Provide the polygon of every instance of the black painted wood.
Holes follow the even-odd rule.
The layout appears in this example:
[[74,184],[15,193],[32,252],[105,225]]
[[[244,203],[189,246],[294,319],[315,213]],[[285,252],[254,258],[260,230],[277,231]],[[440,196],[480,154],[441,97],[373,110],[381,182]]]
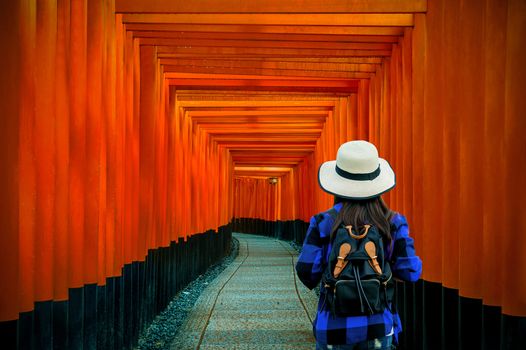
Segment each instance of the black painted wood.
[[443,325],[441,321],[443,308],[442,301],[442,286],[438,283],[423,281],[423,304],[424,308],[423,313],[424,317],[423,328],[423,341],[425,349],[434,350],[440,350],[442,347],[442,342],[441,331]]
[[142,275],[140,279],[141,287],[141,294],[140,301],[142,304],[140,307],[141,313],[137,336],[142,330],[142,325],[148,323],[150,319],[150,315],[152,307],[152,294],[154,291],[154,283],[152,282],[154,273],[155,259],[155,254],[150,250],[143,266]]
[[501,331],[501,307],[483,305],[483,314],[482,347],[480,347],[484,350],[498,349],[500,345]]
[[443,303],[446,307],[442,308],[442,329],[443,349],[446,350],[450,349],[454,350],[458,350],[460,346],[459,331],[459,299],[458,290],[442,287],[442,295]]
[[96,324],[97,328],[96,335],[97,349],[108,349],[107,340],[107,318],[108,316],[106,308],[106,301],[107,303],[106,294],[106,286],[97,286],[96,291],[97,304],[96,309],[96,317],[97,321]]
[[166,306],[171,296],[170,296],[168,288],[169,282],[169,266],[170,262],[169,257],[169,248],[163,248],[159,265],[159,269],[160,269],[158,278],[161,281],[158,296],[159,294],[159,300],[162,300],[162,303],[158,305],[158,312],[162,311]]
[[418,321],[416,317],[415,303],[406,303],[405,300],[415,300],[415,293],[416,289],[414,284],[402,283],[404,290],[404,299],[399,300],[398,308],[404,308],[406,311],[406,315],[401,319],[403,332],[401,333],[400,342],[403,347],[401,348],[409,349],[413,349],[416,345],[416,340],[415,336],[416,332],[416,325]]
[[114,310],[114,348],[115,350],[124,348],[123,342],[124,332],[124,321],[123,317],[124,311],[124,282],[124,278],[120,277],[116,277],[114,280],[114,290],[115,288],[114,297],[115,295]]
[[130,338],[129,344],[132,345],[137,336],[138,332],[139,318],[142,311],[139,307],[139,300],[140,286],[139,277],[140,279],[139,262],[132,262],[132,283],[131,290],[132,288],[131,301],[131,311],[130,309],[131,318],[130,316],[131,327],[126,335],[126,337]]
[[106,335],[106,349],[112,349],[116,346],[114,345],[115,335],[115,277],[111,277],[106,280],[105,297],[106,300],[105,305],[105,309]]
[[17,334],[18,320],[13,320],[9,321],[0,322],[0,341],[3,349],[17,349]]
[[34,327],[34,312],[33,311],[29,312],[19,313],[18,328],[17,330],[18,334],[17,341],[18,349],[23,350],[31,350],[35,349],[35,342],[34,338],[35,334]]
[[123,331],[122,339],[123,349],[131,349],[132,343],[132,338],[129,336],[132,334],[133,322],[133,302],[132,298],[133,292],[133,264],[125,264],[123,271],[123,278],[124,282],[123,287],[123,295],[124,299],[123,304],[123,311],[122,315]]
[[84,326],[83,343],[84,349],[96,349],[97,345],[97,284],[88,284],[90,285],[85,285],[83,289],[84,293]]
[[460,297],[459,300],[459,326],[460,350],[482,349],[482,331],[483,327],[482,314],[482,300]]
[[399,313],[402,324],[402,328],[407,332],[402,332],[399,336],[398,340],[399,344],[404,345],[408,343],[407,337],[409,324],[408,319],[408,305],[404,301],[407,297],[407,291],[406,284],[402,282],[396,282],[395,287],[395,297],[396,303],[393,305],[394,311]]
[[501,318],[501,336],[502,334],[500,345],[501,350],[525,349],[526,340],[526,317],[521,317],[506,315],[503,314]]
[[240,232],[260,235],[277,238],[283,240],[295,241],[296,243],[301,245],[303,243],[309,224],[301,220],[281,221],[271,222],[273,221],[266,221],[261,219],[237,218],[232,221],[232,230],[235,232]]
[[52,342],[53,324],[53,308],[52,301],[44,301],[42,302],[36,302],[34,310],[34,329],[35,345],[36,349],[40,349],[45,350],[53,348]]
[[53,328],[52,335],[53,349],[69,349],[68,338],[68,301],[59,301],[57,302],[53,302]]
[[84,320],[84,288],[74,288],[69,290],[68,305],[68,342],[71,349],[83,349]]
[[412,300],[407,300],[404,302],[414,302],[413,314],[414,326],[414,333],[409,336],[413,339],[413,349],[424,349],[424,331],[423,333],[424,325],[424,310],[423,306],[424,302],[423,293],[423,282],[424,281],[420,280],[412,285],[414,289],[414,294]]

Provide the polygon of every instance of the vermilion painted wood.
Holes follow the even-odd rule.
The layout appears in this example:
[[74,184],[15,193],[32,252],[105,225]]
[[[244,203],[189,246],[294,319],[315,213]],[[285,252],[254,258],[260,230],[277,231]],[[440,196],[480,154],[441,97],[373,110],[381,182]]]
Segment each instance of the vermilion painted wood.
[[[69,202],[67,207],[69,232],[76,232],[69,235],[68,244],[68,259],[70,268],[68,276],[68,287],[77,288],[84,285],[84,263],[85,201],[87,188],[85,180],[86,166],[86,123],[87,89],[86,81],[87,57],[86,2],[71,3],[71,22],[79,25],[70,26],[70,45],[69,52],[71,65],[68,88],[70,93],[69,100],[70,107],[69,122],[69,130],[70,134],[69,141]],[[71,86],[76,86],[72,90]]]
[[[494,117],[505,110],[506,82],[506,75],[495,69],[487,69],[492,66],[501,67],[506,66],[506,33],[507,9],[496,3],[488,3],[487,11],[484,18],[485,22],[485,36],[492,45],[486,45],[484,52],[485,75],[484,108],[484,151],[486,161],[482,164],[483,168],[483,188],[493,188],[490,192],[484,193],[483,211],[489,213],[483,217],[483,242],[487,242],[495,231],[491,229],[502,224],[502,219],[509,208],[505,205],[495,205],[495,203],[506,203],[506,181],[494,181],[501,176],[501,169],[491,165],[499,163],[502,156],[501,151],[503,146],[502,141],[505,137],[505,124],[500,119]],[[501,287],[503,283],[504,271],[498,266],[485,259],[480,267],[494,277],[490,280],[483,279],[482,293],[486,304],[496,306],[501,305],[502,297]],[[482,246],[484,253],[502,256],[505,248],[501,240],[495,242],[491,248],[487,245]],[[450,20],[452,27],[456,28],[459,24],[459,19],[456,17]],[[459,185],[458,181],[452,181],[452,191],[457,190]],[[451,52],[452,58],[456,56]],[[447,36],[452,40],[453,36]],[[457,121],[452,124],[456,126]],[[451,108],[455,107],[451,103]]]
[[[334,99],[328,98],[313,100],[306,99],[302,100],[285,99],[261,100],[245,100],[240,99],[234,100],[218,100],[196,101],[181,101],[178,104],[179,107],[185,107],[190,108],[195,107],[199,108],[222,107],[243,107],[247,108],[260,107],[271,107],[281,109],[284,107],[296,107],[300,108],[311,107],[334,107],[335,103]],[[345,81],[339,86],[349,86],[352,82]],[[302,83],[314,83],[308,79],[307,81],[302,81]]]
[[156,23],[207,24],[277,25],[304,25],[327,26],[413,26],[413,14],[406,13],[386,14],[378,14],[362,13],[352,14],[346,13],[335,16],[331,14],[311,13],[307,15],[291,13],[283,14],[231,14],[227,13],[209,14],[205,13],[165,14],[123,14],[123,23]]
[[226,13],[230,12],[243,13],[247,12],[250,13],[324,13],[350,13],[355,12],[359,13],[420,12],[425,12],[427,7],[427,2],[422,0],[398,0],[394,1],[384,0],[377,0],[373,2],[364,0],[352,0],[338,1],[334,0],[326,1],[322,4],[299,0],[289,0],[285,1],[271,0],[266,1],[260,0],[256,0],[249,3],[242,1],[207,0],[194,4],[164,0],[158,0],[147,3],[139,0],[125,1],[127,0],[117,0],[115,5],[116,12],[141,13],[204,13],[208,12],[217,13]]
[[[459,150],[460,136],[460,121],[457,114],[462,110],[461,101],[455,96],[459,93],[445,89],[443,93],[446,101],[443,111],[444,121],[443,144],[444,159],[450,159],[442,165],[442,176],[451,178],[443,183],[442,213],[446,213],[451,210],[456,212],[460,212],[460,154]],[[458,216],[440,219],[447,222],[449,234],[443,238],[444,244],[452,254],[451,258],[442,270],[442,282],[446,286],[458,289],[459,273],[459,252],[459,237],[462,219]],[[460,22],[460,4],[451,3],[448,17],[448,24],[442,28],[442,42],[445,47],[452,47],[459,48],[459,43],[457,39]],[[461,85],[460,74],[455,74],[446,68],[452,62],[459,62],[460,58],[460,49],[453,52],[444,52],[443,62],[440,68],[452,83]],[[441,12],[447,11],[443,7]]]
[[284,35],[278,33],[244,32],[235,32],[197,31],[193,32],[191,31],[147,30],[141,30],[133,24],[128,24],[126,28],[133,33],[134,38],[165,38],[178,39],[183,41],[192,42],[197,39],[215,40],[260,41],[294,43],[302,43],[309,44],[315,42],[321,45],[326,45],[332,43],[339,43],[342,45],[350,43],[397,43],[400,36],[392,35],[334,35],[312,34],[294,34],[288,33]]
[[[423,149],[423,120],[422,116],[424,112],[425,100],[425,64],[423,64],[426,56],[426,47],[427,37],[425,16],[417,14],[415,17],[415,26],[412,34],[413,42],[411,43],[412,49],[412,64],[413,75],[411,79],[412,87],[412,100],[411,133],[413,149]],[[412,151],[410,157],[410,161],[411,171],[414,176],[410,187],[413,195],[412,202],[406,204],[412,209],[413,216],[412,217],[412,234],[416,236],[415,243],[415,250],[422,251],[423,240],[419,239],[423,229],[423,207],[421,204],[421,199],[423,195],[423,185],[421,177],[417,175],[423,173],[423,161],[424,155],[420,152]]]
[[[509,172],[506,178],[506,194],[512,198],[507,204],[508,214],[504,217],[508,218],[506,225],[507,232],[511,232],[516,229],[522,233],[526,227],[526,219],[522,213],[522,205],[526,190],[524,183],[526,172],[523,132],[526,125],[523,115],[525,104],[522,92],[524,91],[524,82],[526,78],[526,70],[521,59],[526,49],[521,43],[526,31],[526,23],[522,20],[526,14],[526,5],[520,1],[511,0],[508,6],[507,35],[506,54],[506,62],[505,131],[506,159],[511,163]],[[524,266],[526,257],[516,255],[516,247],[526,244],[524,235],[517,237],[509,234],[504,237],[503,257],[510,253],[510,258],[520,266],[515,270],[503,270],[504,280],[502,308],[504,313],[520,316],[526,315],[526,304],[523,292],[526,288],[526,270]],[[516,168],[512,165],[517,164]]]
[[483,162],[469,162],[481,147],[477,143],[484,131],[483,123],[480,123],[480,116],[484,115],[484,104],[475,102],[484,99],[484,86],[474,81],[471,77],[484,69],[484,36],[481,31],[474,29],[484,26],[484,9],[476,7],[474,2],[463,4],[459,16],[471,24],[463,30],[458,40],[459,48],[459,63],[466,68],[459,75],[459,81],[466,88],[459,92],[458,100],[465,101],[458,109],[462,116],[459,123],[460,137],[459,148],[460,172],[459,176],[460,188],[459,214],[462,219],[461,228],[464,233],[459,236],[459,277],[460,295],[473,297],[478,299],[482,299],[482,279],[476,277],[483,274],[482,265],[478,261],[483,245],[482,235],[479,231],[483,220],[477,212],[483,200],[483,193],[480,189],[481,181],[471,181],[483,171]]
[[35,94],[35,111],[33,129],[34,134],[39,136],[34,139],[33,153],[36,175],[35,202],[35,228],[33,242],[37,248],[34,252],[34,273],[39,277],[35,284],[35,299],[39,301],[49,300],[53,293],[53,252],[54,218],[53,220],[55,193],[55,135],[54,131],[55,115],[54,111],[55,95],[55,67],[56,31],[57,20],[56,5],[49,3],[45,3],[36,17],[35,55],[39,58],[35,61],[36,66],[34,76],[36,86],[43,86],[48,83],[52,88],[41,91]]
[[367,79],[372,77],[375,73],[367,72],[339,71],[316,71],[312,70],[308,71],[304,70],[284,69],[268,69],[252,68],[230,67],[187,66],[163,65],[163,71],[167,73],[176,72],[188,72],[206,74],[227,74],[234,69],[240,74],[255,75],[268,76],[273,77],[277,76],[298,77],[316,77],[333,78],[356,79]]
[[[55,206],[67,212],[69,208],[69,166],[68,161],[70,157],[69,140],[70,133],[69,124],[69,97],[68,84],[70,63],[64,54],[69,49],[68,44],[70,40],[69,25],[71,9],[67,2],[57,3],[57,52],[55,60],[56,70],[55,125],[56,165]],[[59,301],[68,300],[68,293],[69,281],[68,277],[70,268],[69,263],[69,254],[68,250],[69,234],[68,226],[69,216],[54,210],[55,230],[55,238],[53,243],[54,268],[55,276],[53,280],[53,299]]]
[[[181,58],[177,59],[164,58],[160,60],[160,64],[164,66],[187,66],[189,65],[197,67],[215,67],[242,68],[276,69],[291,70],[318,71],[330,71],[361,72],[367,72],[372,73],[376,71],[378,65],[367,63],[335,63],[315,62],[317,63],[296,61],[297,62],[284,62],[265,60],[239,60],[203,59],[194,58],[190,59]],[[289,75],[295,75],[293,72]]]
[[[183,56],[193,55],[191,56],[215,57],[229,56],[252,57],[279,57],[283,56],[294,57],[344,57],[348,56],[365,57],[377,57],[390,56],[391,51],[391,47],[382,49],[370,49],[366,48],[358,49],[333,49],[301,48],[276,47],[264,48],[256,46],[254,47],[221,47],[179,46],[170,46],[169,42],[159,46],[159,53]],[[141,39],[141,41],[146,41],[149,39]],[[150,45],[154,45],[153,41]]]
[[[11,222],[11,231],[1,237],[10,238],[9,245],[1,245],[9,250],[1,257],[10,257],[9,266],[18,266],[18,274],[13,276],[12,270],[6,269],[4,277],[14,281],[18,279],[18,283],[8,284],[4,290],[12,295],[2,295],[2,320],[18,319],[18,312],[32,310],[35,296],[34,260],[35,256],[34,233],[35,229],[36,185],[36,176],[33,150],[34,146],[35,100],[34,102],[35,86],[34,82],[35,38],[36,18],[30,15],[29,4],[22,4],[17,10],[13,9],[18,17],[14,19],[19,22],[20,33],[19,70],[19,89],[14,96],[2,95],[19,101],[14,107],[7,100],[3,106],[12,107],[14,115],[7,119],[16,118],[16,113],[19,113],[16,127],[8,132],[19,134],[18,149],[14,148],[18,154],[18,188],[14,195],[18,192],[18,208],[10,213],[16,217],[16,224]],[[2,38],[8,43],[15,38]],[[9,15],[9,12],[2,12],[2,15]],[[21,109],[16,111],[16,106]],[[18,303],[12,302],[19,299]]]
[[379,35],[394,36],[403,34],[403,27],[376,26],[372,27],[368,26],[342,26],[330,25],[318,26],[306,25],[296,26],[274,25],[270,26],[249,24],[242,25],[226,24],[206,25],[208,24],[187,24],[165,23],[127,23],[125,27],[131,31],[152,30],[167,31],[202,32],[209,32],[213,33],[222,32],[259,33],[298,34],[337,35]]
[[104,204],[102,199],[104,195],[103,185],[106,180],[105,172],[101,171],[104,166],[101,162],[101,157],[103,150],[101,146],[103,129],[102,124],[103,119],[102,112],[102,89],[103,73],[102,69],[103,53],[103,8],[102,4],[89,1],[87,15],[89,19],[87,30],[87,80],[86,80],[88,99],[86,107],[86,172],[85,177],[86,187],[90,190],[86,192],[84,249],[84,283],[94,284],[98,282],[98,272],[100,263],[99,256],[102,246],[103,233],[99,225],[101,215],[104,211]]
[[[27,30],[26,23],[26,8],[17,3],[11,2],[0,3],[0,41],[6,49],[12,50],[11,54],[4,54],[0,56],[0,61],[3,79],[0,83],[0,112],[2,116],[2,124],[0,128],[0,137],[2,144],[0,151],[0,160],[2,167],[0,174],[0,185],[2,196],[0,203],[0,219],[3,229],[0,238],[0,277],[3,281],[0,290],[0,321],[17,319],[20,306],[17,302],[21,287],[25,287],[24,293],[28,299],[33,299],[32,290],[32,275],[19,279],[27,265],[27,257],[21,254],[19,247],[31,242],[31,237],[33,221],[28,219],[25,226],[20,226],[18,216],[21,211],[25,213],[32,211],[32,206],[26,209],[19,202],[27,198],[31,201],[27,204],[32,204],[31,189],[34,179],[33,173],[26,170],[31,170],[31,155],[29,151],[30,145],[24,145],[23,140],[31,140],[33,112],[31,104],[23,105],[18,102],[24,97],[23,88],[26,82],[32,79],[32,71],[28,64],[31,60],[25,55],[27,50],[26,44],[32,41],[33,32]],[[28,188],[24,193],[18,188],[24,188],[27,184]],[[29,90],[25,93],[30,94],[33,90]],[[27,176],[22,171],[27,171]],[[23,70],[27,67],[28,71]]]
[[168,72],[167,78],[170,85],[187,89],[191,86],[195,86],[201,88],[209,88],[219,86],[225,87],[229,89],[232,87],[237,87],[250,84],[251,87],[256,87],[270,89],[276,89],[281,88],[287,91],[303,88],[306,89],[314,89],[314,93],[320,90],[320,92],[331,91],[330,89],[335,89],[339,92],[348,91],[356,92],[357,88],[357,84],[355,80],[333,80],[329,81],[323,80],[302,80],[298,79],[292,80],[277,79],[267,80],[260,77],[260,79],[215,79],[211,78],[207,79],[195,79],[171,78]]
[[151,37],[141,37],[140,41],[142,45],[151,45],[177,47],[187,46],[190,47],[206,47],[211,48],[215,47],[242,48],[276,48],[334,50],[378,50],[380,51],[391,50],[393,44],[378,42],[355,42],[333,41],[323,42],[303,40],[299,41],[286,40],[253,40],[249,39],[237,40],[218,38],[183,39],[175,38],[168,38],[160,36],[153,36]]

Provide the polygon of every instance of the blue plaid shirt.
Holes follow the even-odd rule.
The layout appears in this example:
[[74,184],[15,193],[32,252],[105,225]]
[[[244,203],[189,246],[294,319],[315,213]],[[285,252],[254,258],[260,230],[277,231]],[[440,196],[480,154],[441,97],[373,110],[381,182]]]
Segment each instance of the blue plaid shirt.
[[[321,287],[317,313],[313,326],[313,331],[318,344],[352,344],[393,334],[396,340],[398,334],[402,329],[398,313],[393,314],[387,309],[381,314],[365,316],[338,317],[331,314],[329,308],[323,301],[325,297],[325,290]],[[301,253],[296,264],[297,275],[308,288],[312,289],[319,284],[330,253],[330,234],[334,220],[330,213],[328,211],[312,216]],[[396,278],[407,281],[414,282],[419,279],[422,269],[422,263],[419,257],[415,255],[413,240],[409,235],[409,228],[405,217],[399,214],[395,214],[391,221],[393,243],[388,248],[386,245],[386,257],[391,257],[393,274]],[[334,205],[333,209],[337,212],[341,209],[342,203]]]

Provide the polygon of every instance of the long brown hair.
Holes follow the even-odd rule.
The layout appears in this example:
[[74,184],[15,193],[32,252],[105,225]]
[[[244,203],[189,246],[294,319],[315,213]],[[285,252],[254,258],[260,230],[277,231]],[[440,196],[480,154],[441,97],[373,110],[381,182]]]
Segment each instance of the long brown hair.
[[334,238],[334,234],[343,222],[344,226],[351,225],[356,228],[361,227],[365,224],[371,224],[377,227],[386,244],[390,244],[392,239],[391,234],[391,228],[390,221],[394,214],[394,212],[388,207],[380,196],[364,200],[354,200],[335,197],[335,204],[342,203],[342,207],[337,216],[331,231],[331,242]]

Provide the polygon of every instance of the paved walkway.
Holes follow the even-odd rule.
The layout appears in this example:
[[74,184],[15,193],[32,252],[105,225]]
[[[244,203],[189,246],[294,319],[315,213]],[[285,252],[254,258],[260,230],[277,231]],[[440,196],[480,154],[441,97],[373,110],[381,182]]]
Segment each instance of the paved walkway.
[[305,288],[295,275],[294,266],[298,255],[287,243],[266,237],[235,233],[234,235],[240,242],[239,254],[236,260],[204,290],[187,320],[181,327],[178,337],[172,345],[172,349],[222,349],[315,349],[315,343],[312,333],[311,321],[315,314],[317,298],[314,292]]

